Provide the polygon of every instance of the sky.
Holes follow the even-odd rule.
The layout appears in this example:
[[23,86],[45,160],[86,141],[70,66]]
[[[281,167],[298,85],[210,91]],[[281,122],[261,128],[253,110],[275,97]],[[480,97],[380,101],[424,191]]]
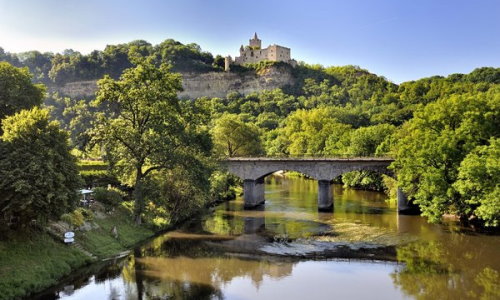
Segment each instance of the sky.
[[95,49],[102,50],[108,44],[126,43],[140,38],[156,45],[169,37],[184,43],[197,43],[206,51],[216,54],[236,56],[241,44],[247,45],[254,32],[258,33],[264,47],[270,44],[277,44],[291,48],[292,58],[311,64],[321,64],[325,66],[356,65],[382,76],[396,83],[436,75],[446,75],[454,73],[467,73],[478,67],[487,66],[500,67],[500,0],[326,0],[322,1],[276,0],[177,0],[0,0],[0,47],[9,52],[20,52],[32,50],[61,52],[65,49],[73,49],[86,54]]

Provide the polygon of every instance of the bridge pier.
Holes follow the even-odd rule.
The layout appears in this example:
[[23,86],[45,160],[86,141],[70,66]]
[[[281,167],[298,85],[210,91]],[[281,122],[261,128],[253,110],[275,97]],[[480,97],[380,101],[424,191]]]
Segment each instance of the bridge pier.
[[333,210],[333,202],[332,181],[330,180],[318,180],[318,211],[323,212],[332,212]]
[[265,202],[264,193],[264,179],[263,177],[256,180],[246,179],[244,181],[243,186],[244,208],[249,209],[257,207]]
[[398,207],[397,208],[399,213],[409,211],[412,207],[409,205],[407,197],[404,193],[401,188],[398,187],[397,192],[397,203]]

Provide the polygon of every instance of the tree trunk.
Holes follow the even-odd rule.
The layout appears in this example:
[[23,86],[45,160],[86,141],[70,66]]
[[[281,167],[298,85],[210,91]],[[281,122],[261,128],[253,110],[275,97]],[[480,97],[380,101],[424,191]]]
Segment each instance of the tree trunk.
[[142,218],[141,216],[144,210],[144,201],[142,187],[142,182],[143,176],[141,167],[138,167],[136,173],[136,177],[134,190],[135,206],[135,220],[136,224],[141,224],[142,222]]

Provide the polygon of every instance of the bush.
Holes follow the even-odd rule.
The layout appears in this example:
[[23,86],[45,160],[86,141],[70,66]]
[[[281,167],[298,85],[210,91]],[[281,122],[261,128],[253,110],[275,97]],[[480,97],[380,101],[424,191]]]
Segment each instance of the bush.
[[226,172],[216,171],[211,175],[210,180],[210,184],[211,188],[210,193],[212,198],[215,202],[228,200],[230,199],[234,199],[236,195],[235,188],[237,181],[235,177]]
[[85,186],[91,187],[96,186],[118,185],[119,183],[118,179],[107,171],[99,170],[90,170],[88,171],[80,171],[80,175],[84,182],[85,182]]
[[60,217],[60,219],[68,224],[73,226],[75,227],[79,227],[83,225],[85,221],[92,221],[94,217],[94,215],[92,211],[88,209],[84,208],[77,208],[72,212],[64,214]]
[[85,221],[83,214],[79,211],[75,210],[74,212],[63,214],[60,219],[70,225],[74,226],[75,227],[79,227],[83,225]]
[[123,200],[125,193],[116,188],[108,188],[98,187],[93,190],[94,192],[94,199],[109,208],[118,206]]
[[384,187],[382,178],[381,174],[369,171],[354,171],[343,174],[341,177],[345,188],[349,188],[367,190],[384,191]]

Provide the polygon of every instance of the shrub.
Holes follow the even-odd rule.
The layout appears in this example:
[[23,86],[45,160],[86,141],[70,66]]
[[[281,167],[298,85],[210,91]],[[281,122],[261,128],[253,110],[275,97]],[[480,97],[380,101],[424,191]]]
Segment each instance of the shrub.
[[116,188],[108,188],[98,187],[93,190],[94,192],[94,199],[99,202],[103,204],[107,207],[115,207],[120,204],[123,200],[125,193]]
[[234,199],[236,195],[234,187],[235,187],[237,179],[233,176],[226,172],[215,171],[210,178],[210,184],[211,188],[210,193],[213,201],[222,201],[232,199]]
[[83,225],[85,221],[85,219],[82,213],[78,208],[77,210],[73,211],[74,212],[63,214],[60,219],[70,225],[74,226],[75,227],[79,227]]
[[80,171],[80,174],[85,183],[85,186],[91,187],[92,186],[101,186],[114,185],[118,185],[119,183],[118,179],[107,171],[99,170],[90,170],[86,171]]

